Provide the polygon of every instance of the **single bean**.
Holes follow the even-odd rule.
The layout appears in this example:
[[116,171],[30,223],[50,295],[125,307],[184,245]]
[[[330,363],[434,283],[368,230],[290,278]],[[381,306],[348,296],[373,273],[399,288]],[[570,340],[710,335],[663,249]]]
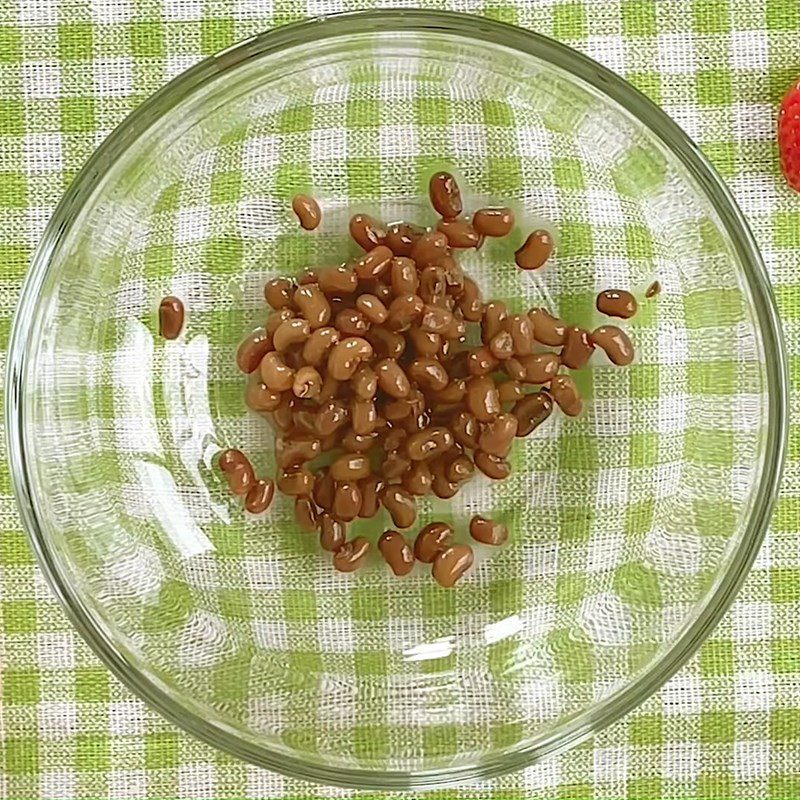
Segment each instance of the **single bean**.
[[498,365],[498,359],[493,353],[489,346],[475,348],[469,352],[467,359],[467,365],[470,374],[474,376],[483,376],[493,371]]
[[307,364],[311,366],[318,367],[325,361],[326,354],[329,348],[336,344],[340,339],[340,334],[334,327],[321,327],[313,331],[303,345],[302,357]]
[[318,271],[311,269],[306,269],[296,277],[296,281],[299,286],[314,284],[318,284]]
[[507,478],[511,471],[510,464],[502,457],[489,454],[478,449],[474,454],[474,464],[488,477],[495,480],[499,480]]
[[603,291],[598,294],[596,300],[596,307],[599,312],[608,316],[612,316],[627,319],[635,315],[638,307],[636,299],[630,292],[623,290],[617,290],[613,289]]
[[349,412],[346,406],[341,401],[333,399],[329,401],[321,406],[316,418],[316,430],[319,435],[323,437],[329,436],[339,430],[348,420]]
[[386,486],[385,482],[381,476],[375,474],[371,474],[360,482],[359,487],[361,492],[362,498],[361,506],[359,512],[359,517],[364,518],[372,518],[377,514],[380,508],[380,494]]
[[523,356],[518,359],[525,369],[523,383],[544,383],[550,380],[557,374],[560,364],[559,357],[553,353],[538,353],[527,356]]
[[356,397],[363,400],[371,400],[376,396],[378,385],[378,380],[377,375],[368,364],[361,364],[356,371],[350,382],[351,387]]
[[437,258],[435,264],[444,270],[448,296],[455,298],[460,298],[464,291],[466,278],[461,268],[452,256],[446,254]]
[[292,208],[298,219],[302,228],[306,230],[314,230],[319,226],[322,216],[321,210],[316,200],[308,195],[298,194],[293,197],[292,202]]
[[415,243],[411,251],[410,257],[416,262],[417,266],[421,268],[437,264],[439,258],[447,253],[448,247],[448,240],[446,235],[437,231],[423,234]]
[[308,366],[303,366],[295,374],[292,390],[295,396],[302,398],[318,398],[321,392],[323,380],[319,373],[314,367]]
[[341,296],[342,295],[351,294],[356,291],[358,284],[358,276],[352,267],[345,265],[341,265],[320,271],[319,276],[319,288],[327,295]]
[[455,219],[451,220],[441,220],[437,225],[437,230],[446,236],[450,247],[455,249],[478,248],[482,245],[483,238],[468,221],[461,219]]
[[312,435],[302,434],[303,435],[282,436],[277,438],[275,447],[276,461],[279,467],[285,469],[299,466],[318,457],[322,452],[320,439]]
[[649,299],[654,297],[661,293],[661,286],[660,282],[656,280],[648,286],[645,292],[645,297]]
[[308,320],[300,318],[292,318],[281,323],[273,335],[273,344],[275,350],[282,353],[288,349],[293,345],[303,343],[307,340],[310,334],[311,330]]
[[267,302],[272,308],[276,310],[292,306],[295,287],[294,283],[291,279],[285,278],[277,278],[266,282],[264,289],[264,295]]
[[523,382],[526,380],[526,371],[525,367],[521,361],[513,357],[502,361],[501,367],[512,380]]
[[395,295],[412,295],[417,293],[417,289],[419,285],[419,279],[416,266],[413,260],[407,257],[394,257],[391,262],[391,286]]
[[398,359],[403,353],[406,345],[406,341],[404,337],[398,333],[390,331],[384,327],[373,327],[365,334],[365,338],[369,341],[379,358],[385,358]]
[[563,412],[569,416],[576,416],[582,411],[582,402],[576,386],[572,378],[566,375],[558,375],[550,381],[549,393],[553,398]]
[[276,391],[283,392],[292,389],[295,375],[294,371],[287,366],[279,353],[273,351],[265,354],[260,363],[260,375],[263,382],[268,388]]
[[494,359],[499,360],[504,360],[511,357],[514,353],[514,342],[511,333],[507,331],[501,331],[493,337],[489,343],[489,350]]
[[424,496],[430,492],[432,483],[432,475],[429,466],[423,461],[418,461],[411,464],[405,473],[402,480],[402,486],[412,494],[418,496]]
[[567,367],[571,369],[580,369],[587,363],[594,350],[594,346],[589,336],[589,332],[582,328],[574,326],[567,329],[565,343],[561,352],[561,362]]
[[440,350],[442,341],[439,334],[424,331],[418,327],[412,327],[407,333],[407,337],[411,341],[418,356],[427,357],[435,356]]
[[306,496],[310,495],[314,482],[314,476],[304,467],[298,468],[290,468],[281,472],[278,477],[277,484],[278,489],[286,495],[295,496]]
[[313,532],[317,530],[317,510],[313,502],[307,497],[297,497],[295,501],[294,512],[295,520],[302,530]]
[[160,301],[159,310],[159,331],[161,336],[168,340],[174,340],[179,336],[184,324],[185,312],[183,302],[178,298],[174,296],[167,296]]
[[403,419],[412,413],[412,406],[408,403],[406,399],[396,399],[385,403],[382,408],[382,412],[385,419],[392,423],[396,422]]
[[448,385],[449,381],[448,373],[439,361],[433,358],[425,357],[414,359],[408,366],[407,371],[408,377],[425,389],[433,391],[440,391]]
[[462,446],[473,450],[478,448],[478,443],[480,432],[480,426],[475,416],[466,411],[460,411],[454,418],[451,424],[451,428],[455,441]]
[[424,304],[419,296],[412,294],[407,295],[402,295],[394,298],[388,308],[388,312],[387,325],[392,332],[401,332],[407,330],[413,325],[423,312]]
[[446,466],[437,462],[432,467],[432,473],[433,477],[432,484],[432,491],[435,496],[441,499],[451,499],[458,491],[459,487],[458,483],[449,481],[446,474]]
[[505,329],[505,322],[508,316],[507,308],[506,304],[501,301],[490,301],[483,307],[483,319],[481,323],[482,342],[487,345],[499,332]]
[[468,409],[479,422],[489,422],[502,411],[498,393],[494,383],[488,376],[471,377],[467,383],[466,404]]
[[341,440],[341,448],[347,452],[363,454],[369,451],[378,441],[378,431],[373,431],[367,434],[357,434],[351,428],[346,431]]
[[247,336],[238,347],[236,359],[238,368],[243,372],[247,374],[253,373],[259,366],[264,356],[273,349],[273,343],[272,338],[264,328],[258,328]]
[[536,230],[528,236],[523,244],[515,253],[515,260],[518,267],[527,270],[534,270],[540,268],[547,261],[551,254],[553,249],[553,240],[551,235],[548,231],[542,230]]
[[484,426],[479,439],[479,449],[489,454],[505,458],[509,453],[518,429],[518,420],[513,414],[503,413]]
[[362,503],[362,496],[358,484],[353,482],[336,483],[332,511],[333,516],[337,519],[344,522],[350,522],[358,516]]
[[245,400],[246,404],[251,410],[259,412],[268,412],[273,411],[280,405],[281,399],[281,393],[271,390],[262,381],[257,379],[248,383]]
[[533,324],[527,315],[513,315],[507,318],[506,326],[512,337],[513,341],[515,355],[520,356],[528,355],[533,352],[534,338]]
[[429,427],[412,434],[406,442],[406,451],[409,458],[413,461],[422,461],[437,457],[448,451],[453,446],[454,440],[452,432],[446,427]]
[[445,270],[440,266],[428,266],[423,269],[419,276],[419,283],[418,294],[426,304],[437,305],[442,304],[447,294],[447,286]]
[[359,279],[365,280],[378,278],[389,269],[394,255],[390,248],[384,245],[378,245],[366,253],[357,260],[354,265],[355,272]]
[[480,321],[483,315],[483,306],[480,289],[472,279],[464,277],[463,282],[463,291],[460,296],[458,302],[458,307],[464,315],[464,319],[470,322],[476,322]]
[[391,397],[400,399],[405,398],[409,395],[411,388],[408,378],[402,368],[397,361],[390,359],[383,359],[375,365],[375,369],[378,376],[378,383],[380,388]]
[[320,544],[323,549],[330,552],[335,552],[344,545],[346,538],[346,528],[345,524],[335,518],[328,512],[324,512],[318,516],[318,524],[320,532]]
[[624,366],[630,364],[634,357],[634,350],[631,340],[625,332],[616,326],[601,326],[591,333],[591,339],[592,343],[602,348],[610,360],[616,365]]
[[431,177],[429,184],[429,197],[434,208],[444,219],[452,219],[457,217],[463,212],[463,204],[459,187],[453,175],[447,172],[438,172]]
[[244,504],[247,511],[254,514],[260,514],[267,510],[271,505],[274,495],[275,486],[273,481],[268,479],[259,479],[247,491]]
[[366,561],[369,550],[371,546],[368,540],[363,537],[357,537],[343,545],[334,553],[332,562],[335,569],[340,572],[349,573],[354,571],[362,567]]
[[335,493],[335,484],[328,468],[319,471],[315,477],[313,489],[313,498],[315,503],[320,507],[329,512],[332,510]]
[[221,471],[225,473],[232,469],[238,464],[250,464],[249,459],[238,449],[229,448],[223,451],[220,455],[218,461],[218,466]]
[[373,354],[373,348],[366,339],[359,337],[348,337],[340,341],[331,348],[327,364],[331,377],[338,381],[344,381],[350,379],[361,362],[369,360]]
[[449,481],[455,484],[460,484],[470,479],[474,473],[474,465],[471,459],[466,455],[462,453],[447,463],[445,475]]
[[512,230],[515,223],[515,219],[513,211],[509,208],[501,207],[503,208],[486,208],[480,209],[474,213],[472,220],[472,226],[481,235],[492,237],[503,237],[508,235]]
[[349,223],[349,232],[354,241],[364,250],[368,251],[384,243],[387,233],[383,225],[371,216],[364,214],[356,214],[351,219]]
[[422,330],[431,333],[442,333],[452,325],[454,320],[453,315],[448,309],[433,305],[427,305],[422,308],[422,313],[419,325]]
[[402,256],[406,257],[410,256],[415,243],[425,232],[424,228],[406,223],[390,226],[384,243],[391,249],[396,256]]
[[355,399],[351,406],[351,423],[354,433],[361,435],[367,435],[373,432],[377,426],[378,414],[373,400],[367,400]]
[[506,526],[499,522],[477,515],[471,519],[469,526],[469,531],[473,539],[487,545],[498,546],[504,544],[508,538],[508,530]]
[[553,399],[547,392],[542,391],[525,396],[516,403],[511,411],[518,420],[517,437],[523,437],[528,435],[546,420],[551,414],[553,407]]
[[451,588],[467,571],[472,566],[474,559],[472,548],[465,544],[456,544],[439,553],[433,563],[432,574],[437,583],[444,588]]
[[410,527],[414,522],[416,518],[416,506],[413,496],[406,490],[398,486],[390,486],[385,487],[381,494],[381,501],[383,505],[389,513],[395,526],[402,529]]
[[388,316],[388,310],[382,301],[374,295],[365,293],[359,296],[356,300],[356,307],[365,318],[372,324],[383,324],[386,320]]
[[433,563],[438,554],[449,547],[454,535],[453,527],[444,522],[433,522],[423,527],[417,536],[414,543],[414,557],[422,563]]
[[319,288],[317,284],[300,285],[293,295],[294,302],[301,314],[309,323],[311,330],[315,330],[328,324],[331,318],[331,307],[324,293]]
[[529,311],[528,315],[532,322],[535,340],[548,346],[558,346],[563,344],[566,337],[567,325],[561,320],[553,316],[545,308],[534,308]]
[[522,385],[519,381],[511,379],[498,384],[498,393],[501,404],[514,403],[520,400],[525,396]]
[[404,538],[399,532],[392,530],[387,530],[379,537],[378,546],[380,552],[394,574],[399,577],[405,576],[413,569],[414,563],[413,551]]
[[345,454],[339,457],[331,464],[330,471],[334,481],[341,482],[351,482],[360,480],[369,476],[371,471],[369,459],[362,455]]
[[343,334],[347,336],[363,336],[370,326],[370,322],[362,312],[356,309],[343,309],[336,313],[334,324],[337,329]]
[[457,378],[452,380],[443,388],[435,393],[435,398],[438,403],[445,404],[456,404],[462,401],[466,393],[466,380]]

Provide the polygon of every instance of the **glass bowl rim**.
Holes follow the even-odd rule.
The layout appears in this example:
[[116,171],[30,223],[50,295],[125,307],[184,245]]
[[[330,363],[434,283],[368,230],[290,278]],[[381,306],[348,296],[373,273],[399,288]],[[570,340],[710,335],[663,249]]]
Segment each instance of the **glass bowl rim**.
[[[105,140],[84,165],[58,205],[44,233],[23,286],[13,326],[6,377],[6,418],[10,472],[21,518],[42,571],[73,625],[105,664],[130,689],[164,717],[201,740],[242,759],[287,776],[350,788],[387,789],[433,788],[473,779],[487,779],[529,766],[545,756],[568,749],[635,708],[662,685],[690,658],[726,611],[747,574],[764,536],[779,489],[786,445],[788,389],[786,360],[781,328],[766,269],[748,225],[727,187],[689,137],[655,104],[620,77],[583,54],[538,33],[508,24],[458,12],[390,9],[351,12],[308,19],[253,36],[203,60],[169,82],[136,109]],[[60,568],[37,509],[27,455],[23,395],[27,352],[40,290],[60,245],[81,210],[116,159],[164,113],[212,80],[250,60],[297,46],[348,34],[379,31],[436,32],[483,41],[538,58],[583,81],[634,115],[679,159],[709,199],[740,258],[768,358],[765,363],[769,396],[764,468],[739,550],[707,596],[703,608],[664,654],[637,679],[556,729],[518,748],[502,751],[470,765],[412,772],[337,768],[296,757],[245,740],[221,726],[214,725],[173,699],[169,692],[142,674],[112,640],[109,631],[99,624]]]

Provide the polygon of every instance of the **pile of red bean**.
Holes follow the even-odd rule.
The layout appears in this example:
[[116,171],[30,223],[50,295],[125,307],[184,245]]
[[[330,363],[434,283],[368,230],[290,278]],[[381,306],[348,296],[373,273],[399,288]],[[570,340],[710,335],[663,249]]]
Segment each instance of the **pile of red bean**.
[[[219,463],[233,492],[244,497],[247,510],[257,513],[269,507],[275,488],[294,499],[298,526],[319,533],[321,547],[333,553],[333,567],[349,573],[363,564],[372,545],[362,536],[347,541],[347,524],[358,518],[373,518],[383,506],[398,529],[409,529],[417,520],[416,498],[429,494],[451,499],[477,470],[495,481],[510,475],[508,456],[515,438],[529,436],[558,406],[566,415],[578,415],[583,405],[574,381],[560,370],[583,368],[597,346],[616,364],[629,364],[634,356],[630,340],[620,328],[606,325],[591,332],[557,319],[541,307],[513,315],[502,301],[484,302],[477,284],[463,272],[456,258],[457,250],[482,247],[485,237],[506,237],[515,227],[514,215],[509,208],[483,208],[464,218],[460,190],[451,174],[438,172],[430,181],[430,199],[441,219],[434,230],[403,222],[388,226],[359,213],[350,220],[349,233],[365,254],[351,262],[267,282],[264,298],[272,309],[264,324],[243,341],[236,356],[240,370],[251,376],[246,391],[247,407],[271,419],[276,431],[277,479],[257,478],[248,459],[238,450],[224,451]],[[453,530],[437,521],[422,528],[412,549],[398,530],[385,531],[377,545],[395,575],[406,575],[416,561],[433,564],[433,576],[442,586],[451,586],[473,563],[470,545],[452,543]],[[549,233],[534,230],[514,256],[520,268],[537,269],[545,263],[554,245]],[[636,312],[636,301],[628,292],[612,291],[598,295],[598,309],[624,318]],[[469,526],[474,540],[499,545],[508,537],[504,525],[476,517]],[[312,230],[322,217],[314,199],[301,196],[292,205],[304,228]],[[467,345],[470,325],[478,326],[481,345]]]

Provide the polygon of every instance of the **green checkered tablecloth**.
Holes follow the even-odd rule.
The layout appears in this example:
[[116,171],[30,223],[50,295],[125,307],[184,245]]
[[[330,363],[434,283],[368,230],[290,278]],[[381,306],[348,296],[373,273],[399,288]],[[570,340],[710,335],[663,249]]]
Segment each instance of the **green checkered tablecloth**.
[[[439,797],[597,800],[681,798],[798,798],[800,789],[800,421],[790,429],[789,461],[773,526],[739,599],[699,654],[665,687],[634,713],[574,751],[498,781],[434,794]],[[255,32],[307,16],[366,7],[343,0],[319,1],[302,6],[267,0],[0,0],[0,336],[7,342],[16,301],[31,253],[60,195],[99,142],[144,98],[197,60]],[[521,0],[505,3],[458,0],[445,7],[496,18],[547,34],[576,47],[629,79],[662,106],[699,143],[728,182],[750,220],[773,280],[786,333],[793,385],[792,412],[800,412],[800,197],[787,189],[778,173],[774,130],[775,108],[786,86],[800,74],[800,4],[795,0]],[[302,784],[236,761],[176,731],[112,678],[71,629],[34,563],[11,496],[7,468],[0,472],[0,797],[17,798],[301,798],[351,796],[351,792]]]

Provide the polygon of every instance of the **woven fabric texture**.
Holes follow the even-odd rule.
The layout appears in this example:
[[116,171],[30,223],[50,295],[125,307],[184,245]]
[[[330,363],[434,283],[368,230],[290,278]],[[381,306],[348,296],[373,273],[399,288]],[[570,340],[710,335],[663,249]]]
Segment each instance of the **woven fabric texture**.
[[[788,465],[781,497],[768,539],[744,588],[729,614],[700,652],[667,686],[638,710],[576,750],[500,780],[430,795],[451,798],[515,797],[548,800],[691,798],[786,798],[800,796],[800,448],[800,425],[791,425]],[[61,193],[99,142],[146,96],[197,60],[255,32],[307,16],[357,8],[348,4],[322,2],[301,7],[259,0],[229,2],[73,0],[28,2],[0,0],[0,315],[5,346],[15,303],[32,251]],[[667,110],[701,146],[730,185],[754,229],[775,286],[786,335],[795,388],[800,350],[800,279],[791,274],[800,250],[800,199],[786,188],[778,173],[774,131],[775,107],[787,85],[800,73],[800,10],[789,1],[639,0],[564,2],[521,0],[515,4],[472,3],[430,4],[508,21],[563,40],[626,77]],[[20,525],[5,468],[0,473],[0,745],[2,749],[0,796],[12,798],[301,798],[351,796],[349,791],[306,785],[232,760],[172,728],[112,678],[69,626],[36,567]],[[187,180],[187,192],[214,192],[215,186]],[[647,442],[632,458],[648,460]],[[160,232],[172,239],[171,221]]]

